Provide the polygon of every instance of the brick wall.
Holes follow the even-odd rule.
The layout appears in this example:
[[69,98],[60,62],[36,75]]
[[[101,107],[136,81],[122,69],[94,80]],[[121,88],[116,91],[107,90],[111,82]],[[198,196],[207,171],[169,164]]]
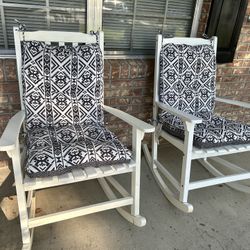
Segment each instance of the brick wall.
[[[244,22],[241,31],[233,62],[231,63],[222,64],[218,65],[217,74],[217,96],[224,96],[224,97],[242,101],[250,102],[250,24],[247,20],[247,16],[250,15],[250,0],[249,0]],[[237,119],[246,122],[250,123],[250,110],[245,109],[234,106],[230,106],[222,104],[218,104],[216,107],[216,112],[231,119]],[[205,31],[210,8],[211,4],[211,0],[204,0],[200,22],[199,30],[198,34],[201,35]]]
[[[131,60],[105,60],[104,76],[105,86],[105,104],[117,108],[135,116],[147,122],[152,117],[152,106],[154,66],[154,60]],[[109,116],[105,116],[108,127],[119,135],[119,139],[120,139],[129,146],[131,143],[131,127],[113,116]]]

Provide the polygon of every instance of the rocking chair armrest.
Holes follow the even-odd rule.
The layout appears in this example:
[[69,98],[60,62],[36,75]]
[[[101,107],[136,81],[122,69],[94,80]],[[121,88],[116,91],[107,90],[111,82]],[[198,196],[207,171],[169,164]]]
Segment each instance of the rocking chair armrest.
[[156,102],[157,106],[163,110],[168,112],[179,117],[182,121],[187,122],[194,123],[192,124],[197,124],[202,123],[202,119],[190,114],[184,112],[175,108],[171,107],[168,105],[164,104],[160,102]]
[[103,106],[104,110],[113,115],[117,117],[134,127],[140,130],[145,133],[150,133],[154,132],[155,129],[154,126],[151,125],[143,121],[118,109],[114,108],[105,105]]
[[226,103],[228,104],[237,106],[245,108],[250,108],[250,103],[240,101],[234,100],[229,99],[220,97],[216,97],[215,100],[219,102]]
[[9,121],[0,139],[0,151],[9,151],[15,149],[17,140],[18,140],[20,129],[25,117],[25,112],[22,110],[21,110],[12,117]]

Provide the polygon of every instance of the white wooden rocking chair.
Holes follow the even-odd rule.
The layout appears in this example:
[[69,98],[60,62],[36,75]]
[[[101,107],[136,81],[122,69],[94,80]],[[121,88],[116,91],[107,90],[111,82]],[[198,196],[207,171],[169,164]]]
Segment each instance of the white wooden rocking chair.
[[[152,139],[152,152],[150,153],[146,143],[142,146],[149,166],[156,180],[167,199],[175,206],[181,210],[188,213],[193,211],[193,207],[188,201],[188,197],[189,191],[201,188],[224,183],[237,190],[250,193],[250,187],[241,183],[234,183],[237,181],[245,180],[250,178],[250,173],[236,165],[221,158],[219,156],[243,152],[250,150],[250,126],[236,122],[228,120],[222,117],[214,116],[213,111],[215,101],[236,105],[246,108],[250,108],[250,104],[221,98],[215,98],[215,76],[216,66],[215,57],[217,45],[217,38],[206,39],[198,38],[163,38],[162,35],[158,35],[156,45],[153,114],[153,121],[156,129]],[[183,152],[183,157],[180,181],[174,176],[167,167],[162,165],[158,159],[158,140],[159,136],[163,138]],[[190,181],[191,165],[192,160],[197,160],[215,177],[196,181]],[[225,170],[220,170],[213,165],[211,161],[207,161],[209,157],[214,157],[210,159],[220,165]],[[160,114],[159,109],[162,110]]]
[[[97,34],[87,34],[76,32],[43,31],[25,32],[14,26],[14,33],[19,85],[21,98],[21,110],[10,120],[0,140],[0,150],[7,152],[12,161],[16,187],[23,245],[23,249],[31,249],[34,228],[40,226],[84,215],[115,208],[128,221],[140,227],[146,225],[146,219],[139,215],[141,144],[144,133],[154,132],[154,127],[119,110],[103,105],[103,56],[103,31]],[[83,168],[75,168],[71,165],[77,164],[79,157],[73,154],[77,148],[71,151],[71,159],[68,152],[64,154],[67,159],[63,164],[69,165],[70,172],[57,162],[57,171],[49,171],[44,164],[42,157],[46,158],[46,151],[52,148],[44,149],[46,145],[42,143],[42,138],[46,135],[45,130],[51,132],[45,127],[37,134],[33,131],[30,136],[32,140],[38,140],[36,144],[29,139],[28,163],[32,166],[27,166],[24,172],[24,160],[27,151],[26,146],[20,151],[19,135],[23,122],[26,122],[26,133],[34,125],[39,124],[39,113],[27,106],[39,103],[38,108],[43,105],[36,97],[36,93],[43,93],[53,80],[46,75],[58,70],[56,77],[61,78],[54,81],[59,85],[59,90],[51,89],[50,95],[63,93],[65,81],[60,82],[65,76],[63,72],[70,65],[70,70],[74,70],[72,65],[77,61],[71,60],[75,55],[79,66],[78,75],[82,69],[84,74],[80,76],[82,82],[78,79],[72,80],[77,75],[71,74],[71,84],[75,83],[90,89],[88,84],[92,84],[90,75],[94,77],[96,90],[95,95],[96,100],[100,102],[97,106],[128,123],[133,127],[132,146],[132,155],[130,161],[130,153],[118,140],[113,134],[103,127],[95,129],[77,132],[79,136],[95,136],[101,131],[105,138],[103,142],[99,137],[94,142],[88,141],[87,145],[95,147],[87,154],[92,154],[94,150],[99,151],[98,147],[102,147],[102,143],[107,143],[103,147],[104,154],[116,149],[120,152],[114,152],[114,158],[120,157],[116,163],[125,158],[125,163],[115,164],[109,158],[110,164],[97,162],[98,155],[93,165],[93,157],[88,160]],[[89,180],[97,178],[109,201],[42,216],[35,218],[35,190]],[[127,191],[117,182],[113,176],[131,172],[131,194]],[[80,103],[78,108],[89,108],[89,95],[82,90],[85,94],[78,98],[77,102],[86,101],[81,107]],[[66,113],[61,110],[59,123],[65,120]],[[56,129],[52,130],[61,135],[61,139],[66,138],[71,133],[61,134]],[[95,111],[90,114],[100,119],[100,110]],[[116,196],[109,184],[121,194],[121,198]],[[56,162],[52,164],[48,156],[47,163],[54,170]],[[41,86],[35,85],[36,81],[42,80],[45,84]],[[59,144],[63,151],[70,143]],[[132,211],[127,211],[123,206],[130,206]],[[61,59],[70,62],[61,65]],[[59,44],[52,49],[51,43]],[[56,60],[60,67],[55,70]],[[57,114],[53,112],[55,124]],[[42,57],[37,56],[37,53],[43,53]],[[51,66],[45,70],[46,63]],[[66,54],[71,53],[71,59]],[[89,112],[86,117],[91,118]],[[45,176],[50,172],[52,176]],[[91,96],[94,92],[89,90]],[[44,99],[43,101],[48,103],[49,101]],[[67,102],[67,106],[73,105]],[[52,153],[57,154],[55,149]],[[89,57],[93,58],[91,63]],[[75,118],[80,120],[81,116]],[[43,72],[36,72],[42,69]],[[74,91],[73,86],[70,91]],[[34,103],[29,103],[30,99]],[[110,138],[115,141],[110,142]],[[59,159],[55,157],[53,161]],[[59,175],[60,171],[64,174]],[[36,150],[32,151],[34,146]],[[114,148],[110,149],[113,144]],[[78,142],[74,142],[76,146]]]

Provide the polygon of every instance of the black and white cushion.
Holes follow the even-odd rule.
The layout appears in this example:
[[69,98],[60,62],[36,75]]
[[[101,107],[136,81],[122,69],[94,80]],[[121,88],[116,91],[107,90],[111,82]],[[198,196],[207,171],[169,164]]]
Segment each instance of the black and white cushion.
[[38,177],[61,174],[70,171],[74,168],[78,167],[83,168],[87,166],[92,166],[97,167],[101,165],[113,164],[129,162],[131,158],[131,152],[119,141],[115,135],[98,122],[97,124],[79,125],[72,125],[60,127],[47,127],[37,128],[29,131],[27,139],[28,151],[28,157],[26,166],[26,170],[29,176],[34,177]]
[[26,114],[27,144],[27,156],[26,171],[29,176],[34,177],[38,177],[55,175],[67,172],[77,167],[94,166],[127,162],[131,160],[131,152],[119,141],[115,135],[104,127],[104,120],[102,107],[103,99],[103,64],[101,50],[97,44],[93,44],[73,46],[54,46],[48,45],[42,42],[32,41],[22,43],[23,53],[23,96]]
[[[195,125],[194,134],[194,146],[201,148],[207,148],[225,145],[246,143],[250,143],[250,126],[221,117],[214,115],[215,97],[215,83],[216,65],[215,54],[212,45],[202,45],[192,46],[183,44],[179,45],[173,44],[167,44],[163,46],[160,55],[160,82],[159,99],[163,103],[203,119],[203,123]],[[182,122],[178,117],[162,111],[159,115],[159,122],[163,124],[162,128],[169,133],[182,139],[184,138],[184,127]]]

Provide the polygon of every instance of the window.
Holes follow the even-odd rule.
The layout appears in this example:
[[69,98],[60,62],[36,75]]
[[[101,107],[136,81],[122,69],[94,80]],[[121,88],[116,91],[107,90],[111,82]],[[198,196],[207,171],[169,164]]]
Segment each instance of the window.
[[137,53],[152,53],[155,46],[155,38],[157,33],[161,32],[165,35],[174,36],[189,36],[193,19],[193,15],[196,1],[192,0],[159,0],[155,1],[149,0],[104,0],[103,5],[103,28],[105,35],[105,48],[106,50]]
[[248,0],[213,0],[210,11],[209,16],[208,24],[206,32],[209,36],[218,36],[218,44],[217,63],[223,63],[232,62],[234,58],[234,55],[244,18],[247,6]]
[[29,30],[49,29],[54,30],[79,31],[86,32],[86,0],[73,0],[69,1],[61,0],[32,0],[34,1],[26,0],[3,0],[0,4],[1,23],[0,28],[0,48],[2,53],[9,54],[11,49],[13,54],[14,43],[13,32],[13,26],[17,23],[15,23],[14,19],[18,19],[22,23],[26,24],[26,25]]
[[[197,23],[199,16],[197,9],[201,8],[202,0],[134,0],[73,0],[69,1],[63,0],[0,0],[0,57],[15,56],[14,49],[13,28],[16,24],[14,19],[18,19],[22,23],[26,24],[28,30],[44,30],[48,29],[55,30],[88,32],[91,30],[103,29],[105,34],[105,53],[109,54],[144,55],[148,55],[153,54],[155,45],[155,36],[160,32],[169,36],[189,36],[192,28],[192,23]],[[193,25],[192,35],[195,29]],[[196,7],[199,2],[199,8]]]

